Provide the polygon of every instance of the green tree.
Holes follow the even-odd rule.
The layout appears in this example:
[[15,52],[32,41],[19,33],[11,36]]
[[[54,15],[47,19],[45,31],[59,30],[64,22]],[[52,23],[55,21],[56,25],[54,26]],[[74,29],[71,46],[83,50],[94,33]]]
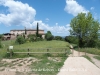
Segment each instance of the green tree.
[[65,41],[70,43],[77,44],[78,41],[76,36],[66,36],[65,39]]
[[53,40],[54,37],[50,31],[47,31],[46,35],[45,36],[46,40],[48,41]]
[[39,32],[38,22],[37,25],[36,35],[38,38],[39,35],[38,30]]
[[32,42],[36,41],[37,39],[36,35],[32,34],[29,34],[28,37],[29,41]]
[[24,44],[25,42],[25,40],[23,36],[18,36],[15,42],[19,44]]
[[61,40],[64,39],[60,36],[56,36],[55,35],[54,40]]
[[89,46],[94,47],[96,44],[96,40],[98,40],[98,36],[99,26],[99,22],[93,18],[91,13],[90,12],[86,15],[85,13],[80,13],[75,17],[71,20],[70,25],[71,27],[70,34],[73,35],[77,36],[79,41],[78,44],[80,47],[87,46]]

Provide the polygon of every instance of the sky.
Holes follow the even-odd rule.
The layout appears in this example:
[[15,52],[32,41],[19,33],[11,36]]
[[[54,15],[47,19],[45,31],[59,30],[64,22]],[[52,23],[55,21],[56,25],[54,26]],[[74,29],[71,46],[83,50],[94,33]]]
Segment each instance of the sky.
[[51,33],[55,36],[66,36],[70,35],[69,29],[70,31],[70,25],[71,19],[78,15],[76,14],[83,12],[81,13],[86,13],[91,12],[93,16],[93,18],[99,21],[100,23],[100,0],[0,0],[0,34],[7,33],[8,33],[13,29],[24,29],[26,27],[28,29],[36,29],[37,21],[39,24],[39,29],[43,29],[45,32],[46,33],[47,31],[51,31]]

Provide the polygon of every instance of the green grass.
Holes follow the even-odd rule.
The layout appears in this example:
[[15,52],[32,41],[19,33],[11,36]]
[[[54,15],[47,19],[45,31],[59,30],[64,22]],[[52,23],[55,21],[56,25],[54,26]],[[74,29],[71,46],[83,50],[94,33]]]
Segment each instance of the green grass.
[[[14,47],[13,51],[16,52],[23,52],[27,51],[28,47],[30,50],[30,51],[35,52],[46,52],[47,50],[44,49],[50,48],[50,50],[48,51],[52,52],[65,52],[65,49],[58,49],[61,48],[67,48],[67,52],[71,53],[70,52],[69,47],[69,43],[68,43],[64,41],[58,41],[54,40],[50,41],[45,41],[31,42],[19,45],[15,44],[14,45],[14,40],[12,41],[3,41],[2,44],[6,44],[4,45],[6,46],[1,49],[0,50],[0,59],[5,58],[9,58],[9,54],[6,54],[7,50],[7,48],[11,45],[15,46]],[[36,62],[33,62],[31,66],[29,66],[33,69],[31,70],[34,70],[36,69],[40,71],[34,71],[31,73],[36,73],[36,74],[40,75],[44,74],[42,75],[56,75],[61,67],[63,66],[64,62],[67,57],[67,56],[64,55],[66,54],[55,54],[57,55],[53,54],[48,54],[48,55],[47,57],[47,54],[31,54],[29,57],[35,57],[36,58],[40,61]],[[26,55],[28,54],[15,54],[14,53],[13,58],[21,58],[28,57],[28,56]],[[49,61],[48,56],[50,57],[54,59],[56,58],[60,60],[60,62],[52,61],[54,60],[50,60]],[[19,66],[21,66],[20,63]],[[44,68],[44,72],[43,70]]]
[[100,60],[100,55],[98,56],[94,56],[94,58],[97,58],[95,59]]
[[[8,40],[10,41],[2,41],[2,44],[6,46],[0,49],[0,56],[1,58],[8,57],[9,57],[9,54],[5,53],[7,52],[7,48],[11,45],[15,47],[14,48],[13,51],[16,52],[27,52],[28,47],[30,50],[30,52],[47,52],[47,48],[51,49],[48,51],[51,52],[65,52],[65,49],[59,49],[62,48],[67,48],[68,53],[69,51],[69,43],[68,43],[64,41],[58,41],[54,40],[50,41],[44,41],[30,42],[23,44],[19,45],[14,43],[16,41],[12,40]],[[27,57],[27,54],[15,54],[14,53],[13,58],[18,58],[23,57],[21,58],[26,57]],[[40,56],[44,54],[32,54],[29,56],[33,56],[40,55]],[[63,54],[56,54],[57,56],[60,55],[65,55]],[[54,53],[53,55],[55,55]],[[51,54],[50,55],[51,57]]]
[[[60,68],[63,66],[64,62],[67,57],[59,57],[61,58],[57,57],[56,58],[60,59],[60,62],[55,62],[57,61],[50,60],[46,57],[42,57],[42,58],[37,59],[42,61],[36,62],[35,62],[31,65],[31,69],[34,70],[32,72],[39,75],[57,75],[57,73],[58,73]],[[53,58],[54,58],[54,57],[53,56]]]
[[[90,53],[91,54],[100,55],[100,50],[96,48],[80,48],[81,53],[82,52]],[[77,48],[74,49],[78,51],[79,49]]]

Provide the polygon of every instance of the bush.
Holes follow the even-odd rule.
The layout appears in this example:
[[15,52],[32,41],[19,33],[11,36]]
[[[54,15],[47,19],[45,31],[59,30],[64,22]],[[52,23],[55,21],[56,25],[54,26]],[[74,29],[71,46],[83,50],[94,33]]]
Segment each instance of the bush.
[[49,34],[48,34],[46,38],[47,41],[49,41],[53,40],[53,35]]
[[39,41],[43,41],[43,38],[37,37],[37,39],[35,40]]
[[2,46],[1,39],[0,41],[0,48],[4,47]]
[[36,35],[32,34],[28,35],[28,41],[32,42],[37,41],[42,41],[43,39],[41,34],[38,34],[38,38]]
[[54,40],[61,40],[64,39],[60,36],[56,36],[55,35]]
[[15,42],[19,44],[22,44],[26,42],[24,38],[25,37],[19,36],[18,36]]
[[65,38],[65,42],[66,41],[70,43],[77,44],[78,42],[78,41],[77,37],[73,36],[66,36]]
[[28,40],[31,42],[33,42],[37,40],[37,39],[36,35],[32,34],[31,34],[29,35],[28,36]]
[[45,34],[45,38],[48,42],[49,41],[53,40],[54,37],[50,31],[47,31],[46,36]]
[[100,49],[100,39],[99,39],[96,44],[96,47]]

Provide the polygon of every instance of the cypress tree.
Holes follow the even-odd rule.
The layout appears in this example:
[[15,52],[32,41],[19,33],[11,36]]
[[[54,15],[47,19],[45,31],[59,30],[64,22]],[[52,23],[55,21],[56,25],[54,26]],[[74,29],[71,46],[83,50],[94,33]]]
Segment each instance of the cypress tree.
[[39,36],[38,32],[39,28],[38,29],[38,24],[37,22],[37,27],[36,34],[37,38]]

